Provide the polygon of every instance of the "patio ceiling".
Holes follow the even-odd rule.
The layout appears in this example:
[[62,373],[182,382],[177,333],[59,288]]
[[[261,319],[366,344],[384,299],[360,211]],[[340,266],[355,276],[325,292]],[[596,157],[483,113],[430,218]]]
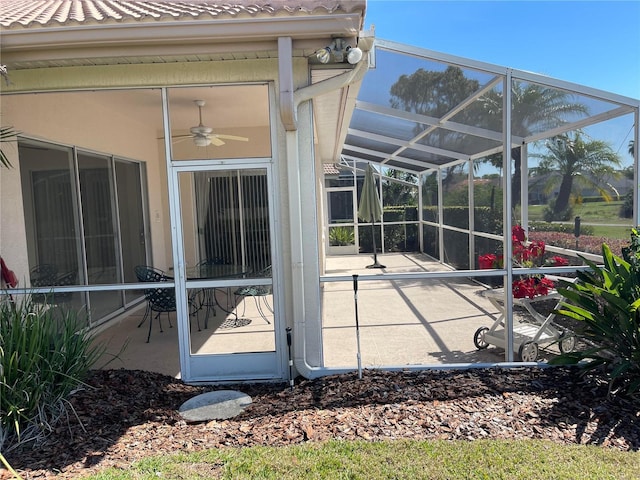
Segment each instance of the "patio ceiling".
[[[534,74],[515,70],[377,39],[374,46],[371,69],[366,74],[359,91],[340,158],[349,162],[365,161],[415,173],[484,157],[503,151],[503,93],[507,77],[512,79],[511,147],[544,139],[630,113],[638,108],[639,101]],[[555,106],[561,109],[563,104],[581,104],[584,110],[567,112],[562,115],[549,115],[548,110],[532,101],[536,97],[531,92],[554,98]]]

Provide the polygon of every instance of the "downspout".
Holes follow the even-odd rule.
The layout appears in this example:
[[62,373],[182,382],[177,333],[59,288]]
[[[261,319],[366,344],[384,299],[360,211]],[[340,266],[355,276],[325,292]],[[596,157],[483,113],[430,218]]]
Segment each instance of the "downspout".
[[320,95],[345,87],[361,79],[368,69],[368,54],[373,42],[373,37],[366,37],[372,41],[360,42],[358,46],[364,51],[363,59],[350,71],[294,91],[292,43],[291,37],[278,37],[279,78],[279,103],[281,119],[286,131],[285,140],[289,204],[292,276],[293,320],[293,335],[294,365],[298,373],[309,379],[338,372],[338,370],[309,365],[306,359],[306,347],[305,336],[306,330],[305,307],[303,238],[302,227],[302,210],[300,202],[290,200],[300,198],[300,181],[299,172],[300,162],[298,146],[298,126],[297,111],[300,104]]

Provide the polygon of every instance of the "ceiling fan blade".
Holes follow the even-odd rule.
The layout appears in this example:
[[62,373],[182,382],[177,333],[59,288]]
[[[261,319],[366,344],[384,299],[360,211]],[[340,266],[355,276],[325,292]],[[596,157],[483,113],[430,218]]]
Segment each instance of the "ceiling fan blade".
[[211,144],[213,144],[215,146],[220,146],[225,145],[225,142],[219,138],[218,137],[217,135],[212,135],[211,137],[210,135]]
[[[178,139],[189,138],[193,138],[193,135],[191,134],[185,134],[183,135],[173,135],[171,136],[172,140]],[[158,140],[164,140],[165,137],[163,136],[161,137],[157,137]]]
[[230,140],[243,141],[247,142],[249,139],[246,137],[236,136],[232,135],[218,134],[212,134],[211,137],[216,137],[222,139]]

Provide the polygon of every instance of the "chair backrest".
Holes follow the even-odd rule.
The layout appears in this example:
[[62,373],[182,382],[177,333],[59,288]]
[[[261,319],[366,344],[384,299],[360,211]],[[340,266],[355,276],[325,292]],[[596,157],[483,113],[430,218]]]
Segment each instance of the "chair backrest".
[[[265,296],[273,294],[272,285],[254,285],[252,286],[240,287],[235,293],[236,295],[243,296]],[[255,273],[253,276],[259,278],[270,278],[272,275],[272,268],[270,264],[269,266]]]
[[[77,284],[77,271],[70,271],[62,275],[58,276],[55,282],[55,285],[60,286],[69,286]],[[73,296],[73,292],[57,292],[53,295],[56,303],[61,302],[67,301]]]
[[[151,288],[144,290],[145,297],[149,302],[152,309],[158,311],[167,312],[176,310],[175,291],[173,288]],[[140,282],[163,282],[168,280],[168,277],[160,270],[153,267],[140,265],[135,267],[135,272],[137,277]]]
[[157,282],[166,281],[167,278],[163,271],[149,266],[141,265],[135,266],[135,272],[137,277],[140,282]]
[[32,286],[35,287],[52,286],[56,284],[57,276],[57,266],[50,264],[40,264],[33,267],[30,271],[30,281]]
[[268,278],[272,277],[272,266],[270,265],[265,268],[257,273],[256,276],[259,277]]

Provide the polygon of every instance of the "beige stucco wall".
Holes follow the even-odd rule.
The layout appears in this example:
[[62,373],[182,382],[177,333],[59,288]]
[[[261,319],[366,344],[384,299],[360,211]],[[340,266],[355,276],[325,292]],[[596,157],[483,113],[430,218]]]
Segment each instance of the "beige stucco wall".
[[17,144],[13,142],[3,142],[2,148],[13,167],[8,169],[0,166],[0,254],[9,268],[15,272],[20,282],[21,287],[27,285],[28,277],[28,260],[25,245],[26,235],[23,214],[23,207],[21,187],[18,165]]
[[[304,261],[304,284],[306,356],[309,365],[322,365],[322,334],[318,279],[317,227],[321,220],[315,207],[317,187],[312,110],[310,101],[303,103],[298,110],[297,150],[298,160],[301,198],[289,198],[288,167],[286,133],[279,116],[278,59],[262,60],[174,64],[55,68],[43,71],[16,71],[11,74],[12,86],[2,89],[2,125],[10,125],[30,136],[75,145],[104,153],[116,154],[145,163],[149,189],[149,213],[154,265],[164,269],[172,266],[171,234],[169,217],[166,164],[161,134],[133,112],[122,108],[122,102],[104,102],[110,92],[93,93],[8,95],[13,92],[36,90],[44,92],[59,89],[141,87],[249,82],[271,82],[272,149],[275,189],[273,196],[276,214],[275,250],[279,276],[273,280],[279,282],[282,318],[287,326],[293,326],[292,269],[300,267],[292,265],[291,250],[290,206],[292,202],[303,206],[302,233]],[[15,169],[0,172],[2,190],[1,225],[2,254],[16,258],[14,264],[26,273],[27,263],[24,248],[26,237],[22,212],[18,159],[13,158]],[[309,85],[308,62],[303,58],[293,61],[294,85],[296,89]],[[160,91],[144,91],[151,97]]]
[[[278,59],[172,64],[52,68],[39,71],[20,70],[11,73],[11,85],[2,87],[2,125],[11,125],[28,136],[86,148],[97,152],[117,155],[145,163],[149,188],[149,212],[154,264],[161,268],[172,266],[166,168],[162,141],[158,141],[159,132],[135,113],[122,107],[127,98],[124,93],[105,91],[88,91],[69,93],[26,93],[31,91],[48,92],[65,89],[148,87],[179,85],[200,85],[242,82],[274,82],[272,108],[278,109]],[[2,256],[11,258],[22,274],[26,274],[27,263],[24,248],[26,240],[19,177],[19,161],[12,157],[14,169],[0,171],[2,191],[1,222]],[[287,168],[284,132],[278,113],[273,111],[274,122],[273,153],[277,191],[274,196],[277,202],[277,251],[280,255],[285,296],[290,289],[290,244],[287,187]],[[302,162],[313,162],[310,153],[313,140],[309,105],[301,109],[299,144],[304,145]],[[309,78],[306,59],[294,59],[294,75],[297,88],[307,84]],[[160,89],[129,93],[144,95],[159,106]],[[315,189],[313,178],[308,180],[307,188]],[[287,319],[292,308],[286,304]],[[315,232],[308,232],[311,239]]]
[[[2,95],[3,124],[11,125],[24,135],[61,144],[71,145],[99,153],[110,154],[145,163],[149,187],[149,209],[151,213],[151,233],[153,240],[154,261],[159,265],[169,264],[168,247],[168,201],[160,192],[166,190],[166,172],[163,168],[161,144],[155,139],[157,135],[150,126],[137,117],[117,108],[118,102],[109,102],[110,97],[114,100],[119,96],[120,92],[110,92],[105,95],[88,92],[56,93]],[[7,225],[21,225],[22,236],[12,227],[10,235],[3,235],[2,254],[20,259],[21,275],[28,277],[28,269],[24,249],[26,242],[20,183],[19,159],[15,159],[12,170],[2,172],[3,176],[10,175],[11,188],[16,188],[18,192],[12,201],[21,203],[14,208],[6,204],[7,196],[3,187],[1,211],[3,230],[8,233]]]

